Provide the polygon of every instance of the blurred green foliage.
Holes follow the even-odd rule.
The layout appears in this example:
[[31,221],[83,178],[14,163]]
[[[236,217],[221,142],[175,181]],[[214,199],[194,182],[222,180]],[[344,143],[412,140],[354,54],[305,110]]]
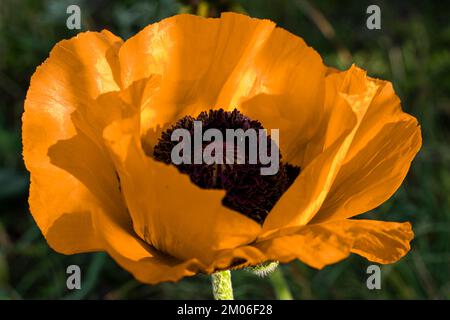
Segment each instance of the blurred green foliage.
[[[450,87],[450,16],[445,1],[307,1],[303,0],[209,1],[210,5],[200,4],[196,1],[152,0],[133,1],[129,0],[41,0],[0,0],[0,299],[40,298],[88,299],[147,298],[168,299],[211,298],[209,278],[201,275],[174,283],[147,286],[137,282],[104,253],[64,256],[51,251],[28,212],[27,200],[28,178],[21,156],[20,126],[23,103],[30,77],[38,65],[44,60],[55,43],[62,39],[74,36],[78,31],[65,28],[67,5],[77,4],[81,7],[83,30],[99,30],[106,28],[126,39],[148,24],[180,12],[217,15],[224,10],[243,12],[255,17],[268,18],[290,31],[302,37],[321,54],[327,64],[344,70],[353,62],[365,69],[372,76],[391,80],[402,100],[404,110],[416,116],[421,124],[424,144],[405,182],[393,198],[366,216],[387,220],[412,221],[416,236],[410,253],[398,263],[382,267],[382,290],[369,291],[366,287],[366,267],[372,263],[356,256],[320,271],[314,270],[298,262],[284,265],[282,269],[294,298],[423,299],[450,298],[450,102],[448,94]],[[234,271],[235,298],[270,299],[276,296],[270,280],[258,278],[245,271]],[[69,292],[66,288],[66,267],[71,264],[79,264],[83,271],[83,290]],[[382,30],[369,30],[365,27],[367,5],[377,3],[382,10]]]

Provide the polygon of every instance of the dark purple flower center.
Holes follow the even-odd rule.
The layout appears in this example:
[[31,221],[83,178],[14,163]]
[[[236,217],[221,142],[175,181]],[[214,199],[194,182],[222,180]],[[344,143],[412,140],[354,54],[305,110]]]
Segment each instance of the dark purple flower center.
[[[237,151],[238,144],[231,144],[235,149],[235,164],[226,164],[226,149],[231,147],[228,142],[202,141],[202,150],[210,144],[219,143],[216,147],[223,148],[224,164],[194,164],[194,160],[187,164],[183,163],[176,166],[181,173],[188,174],[192,182],[201,188],[210,189],[226,189],[226,195],[222,201],[223,205],[241,213],[262,224],[270,211],[282,195],[291,185],[300,172],[300,168],[281,161],[281,154],[279,154],[279,168],[277,173],[273,175],[262,175],[260,169],[268,165],[263,165],[259,160],[254,164],[250,164],[248,151],[243,155]],[[188,116],[182,118],[170,128],[163,132],[153,150],[153,158],[167,164],[173,164],[171,156],[172,149],[180,142],[171,140],[173,131],[180,128],[188,130],[191,136],[191,141],[194,141],[194,121],[201,121],[203,130],[218,129],[225,138],[227,129],[253,129],[257,131],[264,129],[260,122],[252,120],[235,109],[231,112],[220,109],[201,113],[195,118]],[[258,144],[260,139],[267,139],[268,154],[272,153],[271,147],[271,137],[267,135],[261,136],[257,135]],[[245,157],[245,164],[236,164],[238,155]],[[249,150],[250,139],[245,139],[245,150]],[[191,153],[192,161],[194,156],[194,149]]]

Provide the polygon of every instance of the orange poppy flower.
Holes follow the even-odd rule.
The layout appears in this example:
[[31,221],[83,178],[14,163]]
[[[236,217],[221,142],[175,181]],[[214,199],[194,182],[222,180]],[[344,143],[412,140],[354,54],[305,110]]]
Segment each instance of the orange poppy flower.
[[[326,67],[318,54],[301,39],[265,20],[253,19],[243,15],[227,13],[215,20],[189,15],[178,15],[149,26],[125,42],[108,31],[81,33],[72,39],[59,42],[33,76],[27,95],[23,120],[23,155],[31,180],[29,201],[31,213],[49,244],[56,251],[67,254],[105,250],[122,266],[144,283],[175,281],[185,276],[259,264],[268,261],[286,262],[296,259],[318,269],[356,253],[376,263],[394,263],[409,251],[413,234],[410,223],[349,219],[374,208],[388,199],[400,185],[421,145],[421,135],[417,120],[404,112],[390,82],[369,78],[364,71],[354,66],[343,72]],[[188,125],[194,119],[218,124],[223,127],[256,126],[279,129],[281,161],[279,174],[270,177],[254,176],[253,168],[235,166],[228,171],[229,186],[207,177],[212,167],[200,166],[200,170],[164,163],[168,144],[167,133],[174,128]]]

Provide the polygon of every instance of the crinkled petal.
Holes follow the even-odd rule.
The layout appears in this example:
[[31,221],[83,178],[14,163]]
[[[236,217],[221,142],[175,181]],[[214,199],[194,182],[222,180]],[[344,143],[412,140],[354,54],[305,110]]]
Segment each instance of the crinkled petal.
[[374,82],[361,83],[361,78],[365,76],[364,72],[356,67],[352,67],[342,82],[336,85],[332,74],[327,80],[326,86],[334,90],[327,89],[325,103],[329,109],[329,114],[326,121],[316,137],[312,139],[303,155],[304,159],[299,159],[293,163],[303,163],[301,172],[293,184],[283,195],[269,214],[264,224],[261,238],[265,237],[271,232],[275,232],[277,229],[305,225],[314,217],[322,205],[343,163],[358,129],[370,104],[378,89],[378,84]]
[[109,214],[100,211],[96,211],[93,216],[94,224],[99,227],[98,236],[102,244],[103,250],[107,251],[112,258],[124,268],[133,274],[139,281],[150,284],[153,284],[166,281],[176,281],[186,276],[191,276],[206,268],[197,259],[190,259],[185,261],[179,260],[168,255],[160,252],[146,243],[134,232],[130,216],[124,216],[120,214],[109,212]]
[[301,146],[309,140],[315,132],[323,114],[324,84],[326,70],[319,55],[300,38],[280,28],[275,28],[275,24],[269,20],[253,19],[243,15],[232,13],[225,13],[218,19],[207,19],[190,15],[178,15],[149,26],[127,41],[120,50],[121,70],[121,77],[124,87],[129,87],[134,82],[151,76],[159,78],[160,82],[156,91],[152,92],[151,99],[144,99],[142,107],[142,132],[149,130],[157,131],[157,127],[164,127],[173,123],[185,115],[196,115],[202,111],[220,108],[227,110],[238,108],[246,115],[261,122],[267,129],[279,129],[281,137],[280,142],[285,159],[296,158],[296,154],[302,150]]
[[395,94],[390,83],[380,81],[381,87],[372,102],[354,138],[343,164],[319,213],[314,217],[313,222],[321,222],[331,219],[339,219],[348,218],[370,210],[380,205],[392,196],[404,179],[410,167],[411,162],[421,146],[421,133],[416,118],[402,112],[399,99]]
[[[94,190],[76,177],[54,162],[67,162],[71,155],[78,156],[82,154],[90,155],[79,164],[92,171],[99,169],[103,172],[107,171],[108,165],[97,145],[84,134],[79,135],[81,129],[73,122],[73,114],[85,111],[98,95],[119,88],[115,80],[119,70],[114,58],[122,41],[107,31],[100,33],[91,32],[79,34],[77,37],[59,42],[52,51],[49,58],[38,68],[32,78],[25,103],[22,132],[23,142],[23,155],[26,166],[30,173],[31,180],[29,202],[31,212],[39,227],[52,248],[62,253],[73,253],[96,250],[101,247],[92,222],[92,211],[98,209],[101,204],[97,196],[104,191]],[[54,159],[48,150],[62,140],[70,141],[70,150],[65,154],[59,154],[60,158]]]
[[283,262],[288,262],[294,259],[298,259],[315,268],[320,269],[327,265],[335,263],[345,258],[351,253],[355,253],[364,257],[371,261],[384,264],[395,262],[404,256],[410,249],[410,241],[414,238],[410,223],[402,223],[367,220],[357,220],[343,219],[320,224],[308,225],[290,231],[287,235],[279,234],[253,245],[263,252],[266,258]]

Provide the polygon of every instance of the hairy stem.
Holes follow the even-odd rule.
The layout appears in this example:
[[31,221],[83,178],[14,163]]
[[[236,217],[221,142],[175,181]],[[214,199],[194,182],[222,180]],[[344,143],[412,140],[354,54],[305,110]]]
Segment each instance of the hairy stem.
[[214,299],[217,300],[234,300],[233,293],[231,277],[231,273],[228,269],[224,271],[219,271],[212,274],[211,277]]

